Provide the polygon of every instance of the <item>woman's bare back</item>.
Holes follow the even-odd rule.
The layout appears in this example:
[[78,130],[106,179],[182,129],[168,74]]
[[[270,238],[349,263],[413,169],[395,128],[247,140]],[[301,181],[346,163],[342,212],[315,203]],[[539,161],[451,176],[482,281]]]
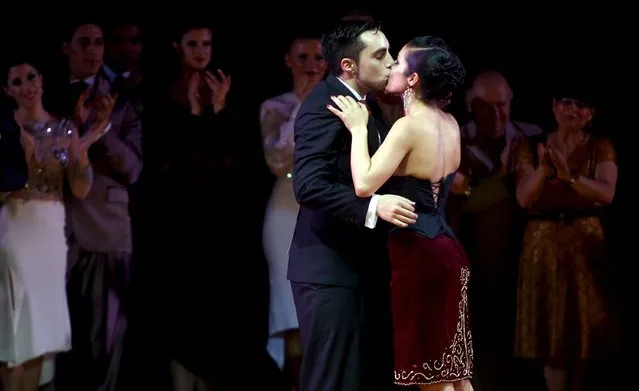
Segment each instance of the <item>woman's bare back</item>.
[[397,170],[396,175],[401,176],[410,176],[435,182],[456,171],[460,163],[460,133],[458,124],[452,115],[439,111],[427,111],[407,117],[406,130],[411,132],[412,147]]

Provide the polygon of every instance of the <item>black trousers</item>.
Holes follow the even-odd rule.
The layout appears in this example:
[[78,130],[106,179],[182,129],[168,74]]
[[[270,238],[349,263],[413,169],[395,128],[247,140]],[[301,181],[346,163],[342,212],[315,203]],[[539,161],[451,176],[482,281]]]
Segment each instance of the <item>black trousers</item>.
[[353,288],[297,283],[291,283],[297,311],[304,354],[302,363],[300,391],[384,391],[393,389],[392,319],[390,309],[390,295],[389,284],[382,283],[359,288]]
[[71,320],[72,342],[72,351],[58,355],[56,362],[56,389],[68,391],[108,391],[115,390],[120,371],[120,367],[124,346],[124,337],[128,321],[130,266],[131,257],[129,253],[120,252],[108,253],[91,252],[80,248],[76,241],[70,241],[68,258],[69,270],[67,277],[67,294]]

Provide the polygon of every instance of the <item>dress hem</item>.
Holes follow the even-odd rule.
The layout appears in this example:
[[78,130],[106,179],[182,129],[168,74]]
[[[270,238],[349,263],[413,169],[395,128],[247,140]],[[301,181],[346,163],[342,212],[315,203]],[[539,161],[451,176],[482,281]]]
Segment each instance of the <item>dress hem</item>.
[[404,386],[427,385],[430,385],[446,383],[453,383],[465,380],[469,380],[472,378],[472,374],[470,375],[459,378],[451,379],[443,379],[430,381],[420,382],[405,382],[395,381],[394,383],[395,385]]

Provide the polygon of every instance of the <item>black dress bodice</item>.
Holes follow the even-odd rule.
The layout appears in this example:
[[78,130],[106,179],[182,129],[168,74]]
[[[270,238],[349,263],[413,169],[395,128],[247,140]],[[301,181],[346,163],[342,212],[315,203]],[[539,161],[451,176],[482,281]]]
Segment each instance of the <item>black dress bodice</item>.
[[447,222],[445,214],[446,201],[451,189],[455,173],[451,173],[438,181],[434,182],[409,176],[405,177],[395,177],[393,180],[393,193],[404,197],[415,202],[415,206],[418,217],[416,223],[404,228],[395,227],[391,232],[399,232],[405,230],[410,230],[416,232],[429,238],[434,238],[440,235],[445,235],[455,238],[454,234]]

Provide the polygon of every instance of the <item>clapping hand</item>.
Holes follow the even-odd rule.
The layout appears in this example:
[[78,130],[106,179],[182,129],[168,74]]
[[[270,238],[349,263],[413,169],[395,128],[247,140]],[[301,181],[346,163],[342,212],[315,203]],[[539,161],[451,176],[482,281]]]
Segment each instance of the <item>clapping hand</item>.
[[76,102],[75,107],[74,117],[74,121],[77,127],[82,127],[86,121],[88,117],[89,113],[89,108],[84,104],[93,90],[91,88],[87,88],[79,97]]
[[107,94],[99,96],[92,100],[91,105],[96,111],[96,122],[100,123],[104,121],[108,121],[110,118],[114,107],[118,97],[117,93],[113,94]]
[[555,169],[557,174],[557,178],[563,180],[570,180],[572,177],[572,175],[566,159],[563,153],[558,150],[554,148],[549,148],[549,156],[552,163]]
[[207,70],[204,74],[205,80],[208,86],[212,90],[211,103],[216,113],[224,109],[226,102],[226,97],[230,89],[231,85],[231,76],[227,76],[221,70],[217,70],[219,77],[219,81],[212,73]]
[[331,98],[337,107],[336,108],[328,103],[327,107],[329,110],[343,121],[345,125],[352,134],[355,131],[362,130],[366,131],[367,127],[369,112],[365,104],[355,101],[352,97],[346,96],[332,96]]
[[20,129],[20,142],[22,146],[25,153],[25,157],[27,161],[31,160],[35,152],[36,145],[36,141],[34,137],[26,131],[20,122],[18,116],[17,110],[14,114],[14,118]]
[[101,122],[110,118],[114,107],[118,97],[118,94],[106,94],[92,98],[88,105],[84,105],[87,99],[93,90],[88,87],[81,95],[76,102],[75,109],[75,120],[76,126],[81,127],[85,124],[88,118],[90,108],[96,110],[96,122]]
[[537,143],[537,161],[539,162],[539,166],[544,172],[546,177],[551,176],[554,172],[552,164],[549,157],[548,151],[549,149],[542,143]]
[[192,74],[192,75],[189,81],[188,86],[187,96],[191,111],[192,114],[198,116],[201,114],[202,108],[200,101],[199,87],[201,78],[200,73],[196,72]]
[[108,117],[100,122],[94,123],[85,133],[83,136],[79,138],[78,143],[80,152],[84,152],[88,151],[89,147],[99,140],[106,132],[104,131],[107,129],[109,122]]

